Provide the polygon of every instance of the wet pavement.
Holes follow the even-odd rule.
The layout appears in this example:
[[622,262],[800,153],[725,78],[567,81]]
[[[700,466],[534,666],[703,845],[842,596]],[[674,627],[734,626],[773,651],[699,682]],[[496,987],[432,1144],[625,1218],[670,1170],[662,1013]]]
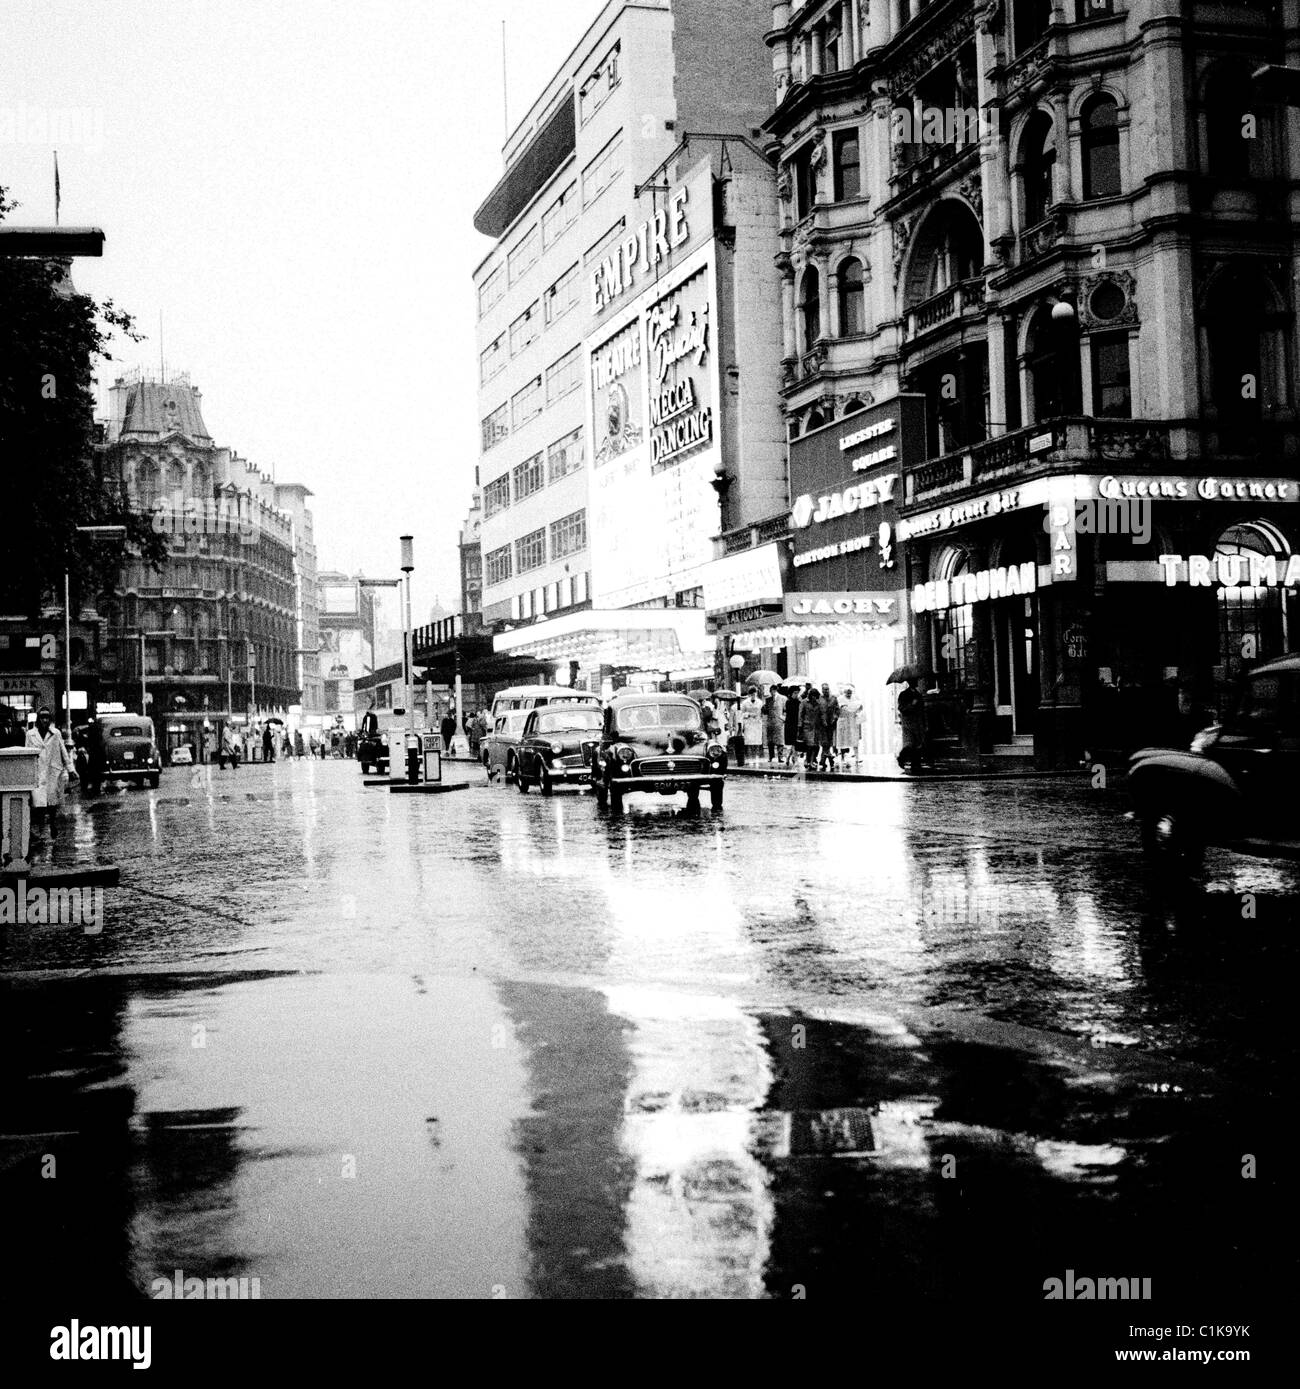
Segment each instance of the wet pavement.
[[11,1282],[62,1280],[148,1295],[156,1278],[256,1278],[258,1297],[897,1297],[1034,1306],[1051,1276],[1152,1277],[1166,1315],[1207,1287],[1245,1298],[1271,1273],[1271,1230],[1292,1206],[1279,1175],[1295,1061],[1289,1006],[1295,962],[1297,866],[1212,852],[1206,882],[1173,898],[1149,880],[1119,793],[1072,778],[930,784],[733,780],[724,813],[685,813],[680,799],[634,798],[613,818],[583,794],[521,795],[460,764],[446,770],[471,788],[456,796],[402,797],[363,787],[355,764],[305,761],[230,772],[172,769],[156,792],[126,789],[68,806],[52,861],[118,863],[123,886],[107,893],[102,931],[10,925],[0,938],[4,1073],[3,1196]]

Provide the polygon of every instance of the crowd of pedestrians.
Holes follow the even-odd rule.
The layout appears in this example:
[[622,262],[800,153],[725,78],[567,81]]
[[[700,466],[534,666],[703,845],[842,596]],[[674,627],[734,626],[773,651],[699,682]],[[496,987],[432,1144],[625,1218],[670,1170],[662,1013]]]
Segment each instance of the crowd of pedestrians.
[[789,683],[762,690],[752,686],[738,700],[723,693],[704,702],[706,728],[727,743],[734,764],[740,766],[761,764],[809,770],[845,770],[860,765],[863,733],[863,705],[850,686],[843,686],[837,694],[829,684]]

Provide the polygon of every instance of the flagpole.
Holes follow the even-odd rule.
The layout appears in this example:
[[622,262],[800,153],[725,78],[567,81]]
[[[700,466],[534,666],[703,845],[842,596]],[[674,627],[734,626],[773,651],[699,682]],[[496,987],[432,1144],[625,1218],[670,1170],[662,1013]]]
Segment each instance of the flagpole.
[[54,173],[55,226],[59,226],[60,214],[61,192],[57,150],[53,151]]

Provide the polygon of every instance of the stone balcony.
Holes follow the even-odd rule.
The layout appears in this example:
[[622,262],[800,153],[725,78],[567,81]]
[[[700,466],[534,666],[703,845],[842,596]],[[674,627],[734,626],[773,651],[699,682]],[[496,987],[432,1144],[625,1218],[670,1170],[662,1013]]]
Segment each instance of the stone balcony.
[[907,310],[904,321],[904,340],[911,342],[929,332],[961,319],[964,315],[981,316],[984,310],[985,292],[983,279],[977,277],[958,282]]
[[1300,422],[1277,420],[1237,426],[1211,426],[1202,421],[1175,421],[1069,416],[1036,423],[930,459],[905,470],[905,495],[908,502],[926,500],[998,483],[1020,474],[1102,470],[1116,465],[1135,472],[1187,469],[1210,462],[1224,471],[1293,474],[1300,455]]

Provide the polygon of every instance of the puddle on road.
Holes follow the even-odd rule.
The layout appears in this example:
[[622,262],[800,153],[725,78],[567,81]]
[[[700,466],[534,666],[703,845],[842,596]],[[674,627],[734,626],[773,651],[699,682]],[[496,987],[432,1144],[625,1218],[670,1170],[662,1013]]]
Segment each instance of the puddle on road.
[[[746,1008],[728,1000],[658,989],[595,989],[426,977],[270,975],[258,977],[102,978],[7,985],[4,1047],[30,1064],[6,1105],[2,1191],[13,1266],[26,1276],[94,1278],[147,1293],[155,1277],[258,1277],[260,1297],[786,1297],[822,1294],[920,1298],[960,1296],[972,1283],[1010,1297],[1066,1267],[1133,1267],[1172,1286],[1212,1260],[1223,1278],[1248,1277],[1254,1249],[1249,1184],[1214,1179],[1233,1151],[1267,1149],[1270,1137],[1246,1096],[1184,1091],[1112,1075],[1080,1085],[1081,1066],[962,1038]],[[40,1165],[52,1155],[61,1180],[41,1182]]]

